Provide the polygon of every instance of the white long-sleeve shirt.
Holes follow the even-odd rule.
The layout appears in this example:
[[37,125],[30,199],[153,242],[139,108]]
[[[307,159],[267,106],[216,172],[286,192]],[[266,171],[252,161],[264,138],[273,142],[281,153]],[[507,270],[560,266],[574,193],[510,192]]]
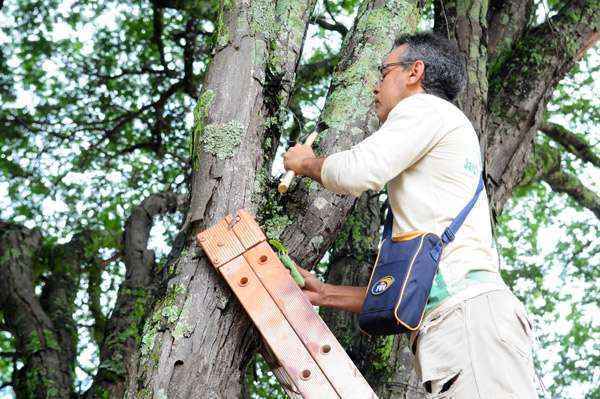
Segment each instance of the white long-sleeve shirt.
[[[393,236],[417,230],[441,234],[474,195],[482,169],[480,148],[476,133],[467,117],[451,103],[433,95],[419,93],[402,100],[391,110],[385,123],[373,134],[350,149],[328,156],[324,162],[321,173],[321,179],[325,188],[337,193],[358,196],[367,189],[379,191],[388,183],[388,196],[394,217]],[[498,263],[497,252],[493,244],[487,196],[484,190],[457,234],[454,241],[444,248],[439,267],[439,273],[448,287],[464,287],[463,282],[469,272],[481,270],[498,273]]]

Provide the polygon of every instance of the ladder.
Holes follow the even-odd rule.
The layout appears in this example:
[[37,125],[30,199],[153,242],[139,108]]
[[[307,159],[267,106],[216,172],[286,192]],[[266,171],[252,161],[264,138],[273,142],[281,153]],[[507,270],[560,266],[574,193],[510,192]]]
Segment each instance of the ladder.
[[265,235],[251,214],[244,210],[239,210],[234,216],[228,215],[213,226],[199,233],[196,239],[213,265],[229,285],[260,333],[276,364],[274,373],[287,393],[291,398],[320,399],[338,398],[345,399],[378,399],[374,392],[295,282],[268,243]]

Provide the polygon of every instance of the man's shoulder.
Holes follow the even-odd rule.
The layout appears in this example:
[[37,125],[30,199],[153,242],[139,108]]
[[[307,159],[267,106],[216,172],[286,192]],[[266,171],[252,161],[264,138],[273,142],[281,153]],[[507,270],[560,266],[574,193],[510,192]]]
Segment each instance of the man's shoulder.
[[404,109],[408,109],[413,112],[421,112],[430,117],[434,117],[448,121],[454,121],[462,123],[470,124],[470,122],[464,113],[454,104],[440,97],[431,94],[423,93],[417,93],[406,98],[399,102],[394,108],[391,113],[400,111]]
[[435,95],[423,93],[419,95],[420,101],[424,101],[434,107],[437,111],[442,113],[464,121],[469,122],[467,116],[453,103]]

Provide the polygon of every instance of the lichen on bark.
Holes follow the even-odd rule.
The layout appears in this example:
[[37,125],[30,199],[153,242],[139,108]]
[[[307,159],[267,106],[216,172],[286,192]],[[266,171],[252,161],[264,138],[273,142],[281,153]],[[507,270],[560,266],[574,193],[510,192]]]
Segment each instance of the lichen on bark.
[[236,150],[240,143],[245,130],[241,122],[236,120],[232,120],[225,123],[213,123],[205,126],[204,131],[200,139],[204,151],[215,155],[218,159],[223,160],[231,157],[235,154]]
[[192,159],[192,163],[194,170],[198,170],[199,166],[199,154],[198,156],[199,141],[203,133],[205,123],[209,115],[209,111],[214,101],[216,95],[213,90],[207,89],[202,92],[193,111],[194,121],[194,126],[192,132],[192,145],[190,150]]
[[178,320],[182,312],[182,307],[178,301],[187,291],[186,287],[180,284],[173,284],[168,290],[164,298],[159,301],[154,308],[152,314],[145,323],[143,333],[141,340],[141,356],[147,358],[146,366],[149,366],[157,360],[153,355],[156,333],[160,330],[167,328],[173,328],[175,324]]
[[223,123],[215,123],[205,124],[209,117],[209,112],[210,108],[214,102],[216,95],[213,90],[208,89],[203,92],[196,105],[193,112],[194,117],[193,144],[192,152],[194,169],[197,170],[199,166],[198,150],[201,149],[216,156],[218,159],[222,160],[233,156],[238,146],[245,131],[244,127],[240,121],[233,120]]

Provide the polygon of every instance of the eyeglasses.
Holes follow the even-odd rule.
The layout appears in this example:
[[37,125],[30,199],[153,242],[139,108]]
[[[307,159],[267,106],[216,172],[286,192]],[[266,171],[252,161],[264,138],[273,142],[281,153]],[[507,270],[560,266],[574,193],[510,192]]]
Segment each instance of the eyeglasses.
[[386,64],[382,64],[378,66],[378,70],[380,75],[380,80],[383,80],[385,76],[384,71],[389,67],[400,65],[411,64],[415,62],[416,61],[407,61],[409,60],[405,61],[394,62]]

